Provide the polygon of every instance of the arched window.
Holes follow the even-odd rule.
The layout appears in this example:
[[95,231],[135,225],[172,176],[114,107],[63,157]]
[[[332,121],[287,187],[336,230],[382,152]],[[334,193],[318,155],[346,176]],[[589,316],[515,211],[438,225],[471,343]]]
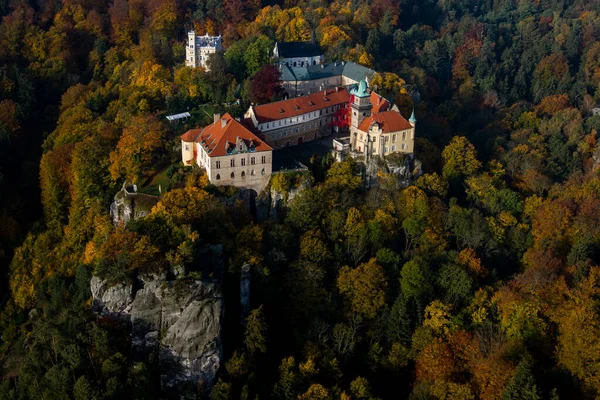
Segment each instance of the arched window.
[[234,179],[235,177],[235,175],[233,171],[231,174],[231,178]]
[[220,179],[220,174],[217,174],[216,176],[216,180],[220,180],[221,178]]
[[261,175],[265,175],[265,169],[262,169],[261,174]]
[[241,176],[242,179],[245,179],[246,177],[245,171],[242,171]]
[[255,171],[253,168],[251,171],[251,176],[255,176]]

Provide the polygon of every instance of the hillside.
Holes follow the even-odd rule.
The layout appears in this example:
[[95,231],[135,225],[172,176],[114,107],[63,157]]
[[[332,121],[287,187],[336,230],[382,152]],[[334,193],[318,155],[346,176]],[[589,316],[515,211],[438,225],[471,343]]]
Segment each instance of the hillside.
[[[347,0],[278,1],[242,0],[0,0],[0,353],[0,399],[152,399],[156,398],[265,399],[594,399],[600,396],[600,151],[598,144],[600,89],[600,0],[509,0]],[[273,175],[269,190],[257,196],[258,213],[236,189],[213,186],[201,169],[181,165],[181,133],[213,122],[213,112],[242,117],[250,104],[280,98],[264,80],[276,41],[316,40],[329,61],[353,61],[380,72],[371,84],[407,117],[414,110],[417,117],[415,154],[425,173],[405,188],[395,175],[380,171],[377,188],[364,186],[358,161],[336,162],[329,156],[312,156],[304,173]],[[162,349],[179,346],[182,355],[200,353],[183,342],[198,340],[220,356],[215,379],[167,387],[163,384],[182,373],[155,353],[136,352],[137,338],[156,339]],[[210,71],[184,67],[187,31],[222,35],[224,50],[209,59]],[[115,227],[110,214],[111,203],[125,183],[138,185],[146,200],[145,217]],[[172,320],[140,331],[106,312],[98,312],[99,288],[115,288],[113,300],[148,302],[110,311]],[[179,324],[209,324],[210,341],[193,335],[177,338]],[[169,123],[164,116],[187,111],[193,116],[185,122]],[[199,315],[180,318],[191,304]],[[250,290],[249,301],[240,298],[240,286]],[[155,309],[145,295],[161,297]],[[201,306],[189,295],[200,292]],[[205,303],[217,310],[207,317]]]

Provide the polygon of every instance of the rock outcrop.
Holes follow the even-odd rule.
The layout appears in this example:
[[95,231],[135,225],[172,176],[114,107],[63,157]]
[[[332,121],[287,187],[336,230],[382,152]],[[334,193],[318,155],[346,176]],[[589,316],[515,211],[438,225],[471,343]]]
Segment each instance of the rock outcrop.
[[257,220],[260,222],[270,218],[277,219],[283,207],[287,206],[296,196],[304,190],[312,186],[312,181],[309,179],[304,179],[300,185],[292,187],[286,194],[272,188],[268,191],[266,190],[260,193],[256,200],[256,204]]
[[120,284],[111,286],[98,277],[93,277],[91,283],[94,310],[101,315],[116,318],[130,324],[132,352],[135,358],[142,359],[151,354],[157,355],[161,374],[161,385],[164,391],[177,390],[191,383],[195,387],[210,389],[214,383],[222,358],[221,333],[221,322],[223,311],[223,301],[220,287],[215,283],[184,278],[168,281],[166,274],[161,275],[140,276],[134,284]]
[[126,224],[129,220],[142,218],[148,215],[154,205],[158,202],[159,197],[137,192],[137,187],[134,185],[128,185],[124,184],[122,190],[115,195],[114,200],[110,207],[110,215],[113,222],[116,226],[120,224]]

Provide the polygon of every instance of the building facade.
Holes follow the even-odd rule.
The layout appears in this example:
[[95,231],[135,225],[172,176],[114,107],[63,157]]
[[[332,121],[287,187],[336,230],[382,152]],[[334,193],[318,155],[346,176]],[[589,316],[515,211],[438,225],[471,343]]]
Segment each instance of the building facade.
[[312,65],[317,65],[324,61],[324,54],[317,44],[313,42],[277,42],[274,48],[273,53],[274,59],[281,68],[283,66],[300,67]]
[[181,136],[182,146],[182,162],[189,167],[195,163],[205,169],[211,183],[215,185],[226,185],[255,190],[259,192],[268,184],[272,171],[272,148],[235,119],[228,113],[222,116],[215,114],[213,123],[204,128],[190,130]]
[[339,62],[323,63],[315,65],[294,66],[286,65],[280,65],[280,74],[283,88],[286,95],[291,98],[341,86],[348,88],[353,85],[358,84],[360,80],[364,80],[368,83],[376,71],[355,63],[343,61]]
[[208,70],[209,68],[207,62],[210,55],[222,49],[221,41],[222,41],[221,36],[210,36],[207,34],[204,36],[200,36],[196,35],[195,31],[192,30],[188,32],[188,39],[186,47],[186,56],[185,65],[188,67],[202,67]]
[[341,126],[347,125],[349,94],[345,88],[336,87],[335,89],[320,91],[308,95],[272,103],[250,107],[245,114],[245,124],[260,134],[269,145],[276,149],[304,143],[328,135]]
[[408,122],[395,107],[391,108],[389,102],[369,90],[365,81],[361,81],[357,89],[351,90],[351,109],[350,142],[352,151],[363,154],[368,158],[373,155],[384,156],[394,153],[401,153],[413,155],[416,123],[414,112]]

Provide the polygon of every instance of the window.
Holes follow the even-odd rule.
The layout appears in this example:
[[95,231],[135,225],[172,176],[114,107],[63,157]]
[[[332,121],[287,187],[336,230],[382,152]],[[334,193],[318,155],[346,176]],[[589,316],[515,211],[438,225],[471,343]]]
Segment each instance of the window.
[[230,167],[235,167],[235,159],[232,158],[230,161]]
[[402,139],[403,141],[406,140],[406,132],[403,132],[402,135]]
[[220,180],[221,178],[220,179],[220,174],[217,174],[216,176],[216,180]]
[[189,151],[189,146],[187,143],[185,146],[185,151]]
[[245,179],[246,177],[245,171],[242,171],[241,176],[242,179]]
[[388,146],[384,147],[384,153],[387,153],[388,151],[388,147],[386,147]]
[[233,171],[231,174],[231,178],[234,179],[235,177],[235,175]]
[[255,171],[253,168],[251,171],[251,176],[255,176]]
[[299,128],[296,128],[296,133],[300,132],[299,131]]
[[394,152],[396,150],[394,144],[392,147],[392,152]]
[[266,163],[266,156],[262,156],[261,159],[261,163],[264,164]]
[[244,158],[245,159],[241,159],[241,165],[244,166],[246,165],[246,159]]
[[261,174],[261,175],[265,175],[265,169],[262,169]]
[[216,169],[220,169],[221,165],[220,161],[216,161]]
[[403,150],[406,149],[406,144],[404,143],[403,142],[402,147]]
[[392,142],[396,142],[396,134],[393,134],[392,137]]
[[361,115],[366,116],[366,112],[362,112],[364,113]]
[[373,142],[376,142],[377,141],[377,137],[373,137]]
[[251,157],[250,162],[251,160],[251,165],[255,165],[255,157]]

